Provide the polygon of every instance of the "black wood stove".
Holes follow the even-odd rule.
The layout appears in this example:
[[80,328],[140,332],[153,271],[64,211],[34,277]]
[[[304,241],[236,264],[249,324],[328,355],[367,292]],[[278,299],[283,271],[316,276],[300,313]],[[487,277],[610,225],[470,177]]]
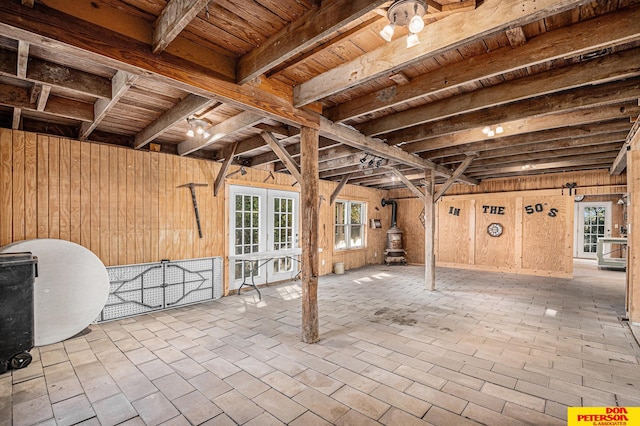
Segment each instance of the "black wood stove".
[[384,260],[386,265],[395,264],[399,264],[406,265],[406,260],[405,256],[406,252],[403,248],[402,237],[402,230],[397,227],[397,204],[395,200],[391,199],[382,199],[381,203],[384,208],[387,205],[392,205],[392,211],[391,226],[387,233],[387,239],[386,248],[384,252]]

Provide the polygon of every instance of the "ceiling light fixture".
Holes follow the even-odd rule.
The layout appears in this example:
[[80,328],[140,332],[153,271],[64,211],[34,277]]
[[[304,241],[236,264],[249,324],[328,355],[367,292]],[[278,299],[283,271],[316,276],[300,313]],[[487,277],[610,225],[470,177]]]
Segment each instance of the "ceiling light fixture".
[[396,0],[389,8],[387,12],[387,16],[389,20],[389,24],[384,27],[380,32],[381,37],[388,42],[392,40],[396,26],[407,26],[410,34],[407,39],[407,47],[412,47],[420,43],[417,34],[424,29],[424,22],[423,17],[426,13],[427,9],[427,3],[423,0]]
[[492,137],[496,135],[496,134],[500,134],[504,132],[504,128],[500,125],[498,123],[498,125],[494,127],[490,126],[485,126],[482,130],[483,133],[489,137]]
[[189,137],[194,137],[197,135],[201,136],[206,139],[211,136],[207,130],[212,125],[209,121],[205,119],[193,117],[187,118],[189,128],[185,134]]

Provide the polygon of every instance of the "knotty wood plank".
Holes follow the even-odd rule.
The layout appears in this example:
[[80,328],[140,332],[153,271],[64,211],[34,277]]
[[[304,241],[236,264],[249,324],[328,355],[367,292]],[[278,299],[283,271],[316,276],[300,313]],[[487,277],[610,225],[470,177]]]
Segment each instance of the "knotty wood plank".
[[60,239],[69,241],[71,237],[71,227],[70,220],[71,209],[70,202],[71,198],[70,163],[71,159],[70,140],[66,138],[61,138],[59,141],[59,171],[60,173],[59,184],[60,234]]
[[168,236],[167,211],[169,205],[167,196],[168,188],[166,180],[167,172],[167,155],[158,153],[157,155],[158,159],[157,187],[158,195],[158,260],[167,258],[167,245],[169,240]]
[[135,229],[136,213],[136,182],[135,161],[134,156],[137,153],[131,150],[126,150],[126,162],[127,166],[126,171],[126,198],[127,202],[126,209],[126,251],[126,260],[125,264],[130,264],[137,263],[136,248],[136,233]]
[[110,156],[109,151],[114,148],[107,145],[99,145],[99,156],[100,160],[99,167],[99,176],[100,181],[99,188],[99,194],[100,206],[99,226],[100,232],[100,245],[101,259],[105,265],[111,265],[110,254],[111,256],[110,245],[111,241],[110,234],[110,216],[111,210],[109,202],[110,180],[111,181],[109,160]]
[[317,130],[304,127],[301,130],[301,182],[301,211],[300,220],[302,225],[301,238],[302,254],[301,258],[302,278],[302,341],[306,343],[316,343],[320,339],[317,294],[319,270],[318,243],[318,225],[319,213],[318,209],[319,189],[318,160],[318,149],[319,135]]
[[486,0],[480,7],[468,12],[450,16],[443,20],[428,24],[419,35],[420,44],[410,49],[406,48],[406,40],[397,39],[383,45],[379,49],[366,53],[355,60],[334,68],[299,85],[294,87],[294,106],[299,107],[334,94],[354,86],[377,78],[397,68],[417,63],[429,57],[436,56],[447,50],[462,46],[472,40],[477,40],[489,35],[544,18],[575,7],[586,1],[566,0],[541,0],[525,3],[518,0]]
[[284,28],[247,54],[238,61],[238,81],[240,85],[249,81],[311,47],[327,36],[384,4],[386,0],[341,0],[322,5],[319,9],[313,9]]
[[37,238],[37,135],[34,133],[26,133],[25,136],[25,199],[25,239],[32,239]]
[[24,192],[25,182],[24,168],[25,158],[25,133],[20,131],[14,131],[12,137],[12,201],[13,205],[12,212],[13,213],[12,226],[13,232],[12,241],[19,241],[24,240],[25,230],[25,219],[24,215],[25,209],[25,196]]
[[109,161],[109,178],[108,189],[109,231],[108,235],[109,243],[109,265],[118,265],[119,251],[119,236],[118,213],[119,179],[118,166],[119,168],[119,152],[123,149],[114,147],[110,147],[108,151]]
[[91,148],[92,144],[86,143],[80,143],[80,225],[80,235],[81,245],[88,249],[91,249],[91,239],[92,235],[91,220],[92,193],[91,184]]
[[120,265],[126,264],[127,258],[126,249],[127,251],[127,212],[128,208],[127,189],[127,150],[118,148],[116,162],[117,160],[117,207],[116,211],[117,247],[117,257],[114,263]]
[[91,178],[90,183],[90,221],[91,227],[90,250],[104,262],[104,256],[101,249],[101,207],[101,181],[100,170],[101,166],[100,149],[100,144],[90,144],[90,174]]
[[13,211],[12,166],[13,135],[10,129],[0,129],[0,201],[3,207],[0,213],[0,247],[13,242]]
[[159,163],[160,153],[150,153],[150,180],[149,184],[150,200],[149,210],[150,216],[150,256],[149,261],[155,262],[160,260],[159,249],[159,231],[160,215],[159,192],[161,188],[159,181]]
[[54,137],[49,137],[49,177],[48,175],[49,183],[48,205],[49,209],[49,238],[60,238],[60,150],[60,138]]
[[145,262],[144,255],[144,197],[145,193],[143,167],[143,152],[137,151],[133,153],[133,168],[134,174],[133,193],[134,195],[132,201],[135,208],[135,213],[133,225],[134,237],[133,241],[134,245],[135,263],[141,263]]
[[70,241],[81,245],[81,167],[81,143],[76,140],[71,140],[70,143]]
[[208,4],[209,0],[170,0],[163,9],[160,15],[156,20],[154,25],[153,42],[152,52],[157,54],[163,51],[197,15],[204,6]]

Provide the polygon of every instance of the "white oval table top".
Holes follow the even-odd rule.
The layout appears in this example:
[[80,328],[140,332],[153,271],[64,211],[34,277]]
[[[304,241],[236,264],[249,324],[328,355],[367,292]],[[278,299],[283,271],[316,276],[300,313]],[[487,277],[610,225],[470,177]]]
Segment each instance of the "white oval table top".
[[109,279],[107,271],[103,263],[94,253],[82,246],[69,241],[54,239],[34,239],[13,243],[0,248],[0,252],[30,252],[37,257],[38,274],[34,284],[34,337],[35,347],[56,343],[72,337],[83,330],[95,320],[105,305],[109,291]]

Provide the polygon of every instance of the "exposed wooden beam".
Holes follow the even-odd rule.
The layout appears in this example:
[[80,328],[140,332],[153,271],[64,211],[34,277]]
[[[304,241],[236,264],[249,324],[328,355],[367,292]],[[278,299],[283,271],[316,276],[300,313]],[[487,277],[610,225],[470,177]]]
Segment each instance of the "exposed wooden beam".
[[454,15],[427,25],[419,35],[420,44],[410,49],[406,48],[406,40],[398,39],[385,44],[380,48],[361,56],[355,60],[334,68],[295,87],[294,92],[294,105],[299,107],[337,93],[358,84],[365,83],[401,67],[417,63],[427,58],[436,56],[448,49],[459,47],[472,40],[479,40],[484,37],[511,28],[539,20],[576,7],[588,1],[582,0],[540,0],[524,3],[520,0],[485,0],[482,6],[468,12]]
[[20,128],[21,117],[22,109],[17,107],[13,107],[12,122],[12,129],[16,130]]
[[225,155],[225,159],[219,171],[214,184],[214,196],[217,196],[222,186],[229,167],[235,157],[239,142],[235,142],[227,149]]
[[627,153],[631,148],[630,142],[631,143],[640,131],[640,115],[635,121],[625,140],[625,142],[621,148],[612,165],[610,168],[610,175],[618,175],[622,173],[625,169],[627,165]]
[[515,165],[488,169],[486,167],[476,170],[468,169],[468,173],[477,176],[481,176],[492,175],[502,173],[508,173],[531,172],[548,170],[553,169],[561,169],[577,167],[590,164],[605,164],[611,162],[616,157],[616,153],[602,155],[586,155],[574,156],[571,160],[551,161],[548,160],[525,162],[519,165]]
[[29,43],[21,40],[18,41],[17,62],[17,70],[16,74],[18,78],[22,78],[22,79],[26,78],[27,72],[27,68],[29,56],[29,47],[30,47]]
[[24,6],[32,8],[34,7],[35,0],[21,0],[21,4]]
[[42,90],[42,85],[38,84],[33,84],[30,89],[29,94],[29,103],[36,104]]
[[[216,61],[198,57],[199,63],[195,63],[193,57],[185,58],[184,52],[167,48],[166,54],[154,55],[149,48],[150,41],[141,36],[149,30],[149,39],[152,33],[151,24],[137,18],[132,22],[131,17],[115,9],[106,7],[109,21],[120,19],[122,23],[131,21],[131,25],[119,25],[118,28],[135,28],[136,34],[121,34],[113,29],[105,28],[105,16],[87,8],[77,12],[83,19],[73,18],[74,12],[64,13],[43,6],[33,9],[23,8],[13,2],[0,2],[0,35],[14,39],[18,38],[33,43],[38,43],[46,36],[48,46],[56,49],[61,53],[71,54],[81,59],[91,60],[100,64],[138,75],[143,75],[152,81],[170,85],[204,97],[213,97],[232,106],[251,111],[287,124],[318,128],[319,113],[305,109],[294,108],[289,97],[248,85],[240,86],[230,81],[227,67],[231,69],[235,78],[233,61],[228,63],[229,58],[219,57]],[[64,0],[47,0],[48,5],[53,1],[61,11],[76,7],[75,3]],[[193,46],[194,52],[202,51],[202,46]],[[109,46],[105,45],[99,40],[109,40]],[[101,15],[96,26],[96,15]],[[222,64],[224,69],[215,67]]]
[[437,202],[455,182],[460,175],[462,175],[469,166],[476,156],[474,155],[469,155],[456,169],[452,175],[447,180],[439,189],[437,193],[433,197],[433,202]]
[[211,136],[206,139],[192,139],[186,140],[178,144],[178,153],[183,156],[204,148],[210,145],[228,135],[238,132],[263,121],[265,117],[248,111],[245,111],[211,127],[208,131]]
[[405,86],[388,87],[347,101],[325,111],[324,115],[333,121],[340,122],[412,101],[428,95],[436,95],[505,73],[521,70],[546,62],[575,56],[601,48],[640,39],[640,29],[632,23],[640,21],[640,8],[626,8],[626,9],[601,16],[596,19],[587,20],[570,26],[541,34],[532,39],[525,45],[517,48],[505,47],[491,51],[484,55],[470,57],[454,64],[443,67],[415,77]]
[[94,117],[92,122],[83,122],[80,127],[79,134],[79,140],[86,140],[89,136],[108,114],[136,81],[138,76],[121,71],[117,71],[111,79],[111,99],[98,99],[94,105]]
[[238,83],[243,84],[293,57],[348,24],[356,20],[385,3],[388,0],[337,0],[332,2],[325,2],[317,9],[310,11],[278,32],[238,61]]
[[[366,136],[354,129],[337,123],[332,123],[329,119],[321,118],[320,123],[320,133],[324,136],[342,143],[365,151],[377,156],[397,161],[401,163],[424,169],[435,169],[437,173],[447,176],[451,175],[450,171],[430,161],[411,154],[397,147],[392,147],[381,141]],[[465,183],[474,185],[478,182],[461,175],[459,179]]]
[[153,44],[153,53],[159,53],[163,51],[197,15],[209,2],[209,0],[170,0],[163,9],[160,15],[156,20],[154,25]]
[[343,175],[338,185],[333,192],[330,197],[330,205],[333,205],[335,201],[344,187],[347,183],[350,177],[350,174],[347,174]]
[[[541,116],[501,122],[507,136],[521,135],[527,133],[571,126],[584,125],[599,122],[618,119],[640,112],[639,107],[630,103],[606,106],[590,109],[585,109]],[[460,131],[454,134],[446,134],[404,145],[404,149],[409,152],[420,152],[466,144],[487,140],[486,136],[482,132],[482,125],[474,128]]]
[[172,108],[165,112],[153,122],[135,136],[134,148],[139,149],[154,139],[163,132],[177,123],[185,120],[192,115],[213,103],[211,99],[201,97],[193,94],[190,94]]
[[421,191],[408,179],[405,176],[402,172],[395,168],[390,167],[389,170],[404,183],[407,188],[408,189],[421,200],[425,203],[425,194]]
[[[273,135],[268,132],[261,132],[260,135],[276,154],[285,165],[287,169],[297,182],[302,182],[302,178],[300,174],[300,170],[298,165],[295,161],[290,155],[287,151]],[[315,156],[317,159],[317,152]],[[317,170],[317,164],[316,167]]]
[[319,271],[319,237],[319,213],[318,202],[319,196],[318,157],[318,130],[304,127],[301,130],[302,163],[301,161],[302,179],[299,183],[301,187],[301,212],[300,219],[302,224],[301,237],[302,254],[301,258],[302,284],[301,310],[302,324],[302,341],[306,343],[315,343],[320,339],[317,294]]
[[507,29],[505,33],[511,47],[515,48],[526,44],[527,40],[526,36],[522,27],[516,27],[514,28]]
[[616,121],[554,129],[513,136],[493,138],[479,142],[472,143],[428,151],[424,153],[424,157],[432,160],[442,158],[449,162],[451,157],[463,156],[472,151],[478,152],[478,158],[487,158],[498,152],[502,155],[510,155],[515,153],[540,151],[549,149],[587,145],[623,140],[628,132],[629,125],[623,120]]
[[[573,90],[577,93],[576,98],[584,97],[597,85],[601,85],[603,92],[610,91],[613,83],[605,84],[613,80],[622,80],[640,75],[640,48],[637,48],[595,59],[587,63],[581,63],[517,79],[497,85],[452,97],[383,117],[357,127],[364,134],[374,136],[409,127],[477,111],[495,107],[505,106],[496,112],[500,115],[506,107],[517,113],[519,104],[513,104],[532,99],[521,114],[535,115],[544,108],[558,113],[561,108],[549,108],[549,102],[564,101],[564,109],[571,108],[565,99],[569,99],[572,93],[567,93],[565,97],[558,95],[554,98],[530,99],[546,95],[553,96],[554,92]],[[509,118],[518,118],[510,113]],[[592,94],[594,98],[598,95]]]
[[38,111],[44,111],[48,101],[51,89],[51,86],[47,85],[42,85],[40,92],[38,96],[37,104],[36,109]]
[[[68,118],[75,120],[85,121],[89,121],[93,120],[93,113],[91,103],[82,102],[60,97],[53,95],[49,95],[43,112],[56,116]],[[31,88],[18,87],[0,83],[0,105],[19,108],[29,111],[37,111],[37,106],[35,102],[31,102]]]

